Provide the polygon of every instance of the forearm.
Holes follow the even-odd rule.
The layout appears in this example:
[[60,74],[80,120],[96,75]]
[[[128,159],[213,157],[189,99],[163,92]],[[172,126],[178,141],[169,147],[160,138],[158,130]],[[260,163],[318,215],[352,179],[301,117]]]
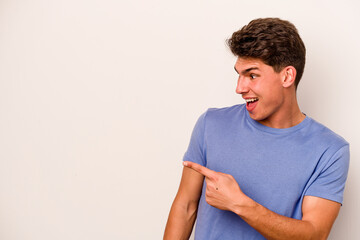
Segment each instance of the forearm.
[[197,207],[197,203],[187,204],[181,204],[175,200],[171,208],[168,220],[166,226],[164,236],[164,240],[188,240],[190,236],[196,219]]
[[315,239],[317,240],[326,239],[326,236],[321,236],[310,222],[294,219],[280,215],[270,210],[248,198],[247,199],[247,204],[240,207],[239,206],[235,207],[234,212],[238,214],[242,219],[264,236],[267,240],[286,240],[290,239],[295,240],[310,240]]

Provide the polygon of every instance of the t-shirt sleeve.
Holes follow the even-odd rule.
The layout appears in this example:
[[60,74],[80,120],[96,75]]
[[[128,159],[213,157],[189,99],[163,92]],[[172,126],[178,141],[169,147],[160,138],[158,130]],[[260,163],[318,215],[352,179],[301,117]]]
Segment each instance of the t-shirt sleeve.
[[315,196],[338,202],[342,204],[343,200],[343,194],[349,166],[350,153],[349,152],[349,145],[345,145],[336,152],[327,163],[317,177],[309,187],[306,192],[305,195]]
[[183,159],[183,161],[189,161],[197,163],[203,166],[206,166],[205,149],[204,143],[205,141],[204,137],[205,133],[205,121],[206,113],[208,112],[204,112],[199,118],[196,123],[192,133],[189,145],[186,152],[185,153]]

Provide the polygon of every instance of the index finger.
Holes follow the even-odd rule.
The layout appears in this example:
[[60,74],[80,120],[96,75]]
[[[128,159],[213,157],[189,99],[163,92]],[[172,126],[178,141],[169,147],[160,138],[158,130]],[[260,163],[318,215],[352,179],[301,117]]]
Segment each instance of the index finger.
[[216,172],[205,167],[199,164],[193,162],[185,161],[184,160],[183,165],[192,169],[196,171],[201,174],[210,179],[212,179],[214,175]]

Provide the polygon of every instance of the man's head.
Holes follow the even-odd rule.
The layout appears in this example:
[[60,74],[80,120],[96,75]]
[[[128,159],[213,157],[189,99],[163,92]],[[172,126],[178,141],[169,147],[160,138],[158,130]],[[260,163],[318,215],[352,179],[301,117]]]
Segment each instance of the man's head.
[[234,32],[231,38],[227,40],[227,42],[233,54],[241,58],[249,58],[260,59],[266,64],[273,67],[275,72],[280,72],[285,66],[293,66],[296,70],[295,87],[296,89],[304,71],[306,49],[303,42],[300,37],[296,28],[292,23],[276,18],[264,18],[262,19],[255,19],[238,31]]

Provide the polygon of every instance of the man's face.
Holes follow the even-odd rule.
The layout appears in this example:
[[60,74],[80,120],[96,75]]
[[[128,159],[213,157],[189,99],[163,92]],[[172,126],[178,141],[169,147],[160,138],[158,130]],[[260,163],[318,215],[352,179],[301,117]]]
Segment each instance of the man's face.
[[284,94],[283,79],[284,75],[282,72],[276,73],[272,67],[266,64],[261,59],[238,58],[235,65],[235,71],[239,74],[236,91],[237,93],[242,95],[246,102],[246,108],[248,111],[251,118],[265,125],[270,126],[274,124],[274,121],[278,121],[285,116],[286,112],[284,105]]

